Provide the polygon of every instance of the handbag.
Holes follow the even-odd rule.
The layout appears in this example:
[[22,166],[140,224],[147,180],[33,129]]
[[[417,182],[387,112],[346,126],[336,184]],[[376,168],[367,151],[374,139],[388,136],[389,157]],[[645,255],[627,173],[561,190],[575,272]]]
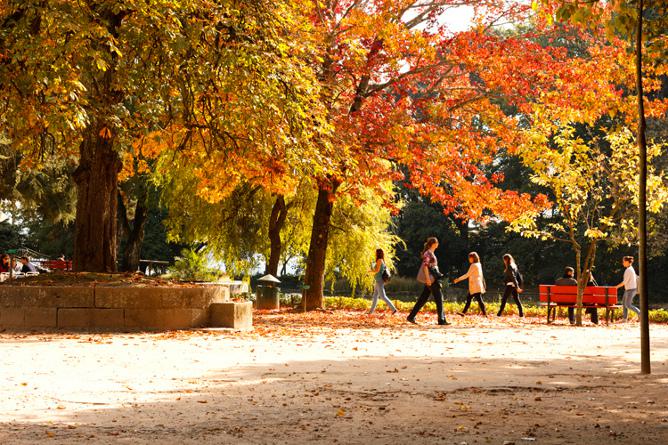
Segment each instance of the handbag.
[[391,276],[388,269],[386,267],[383,271],[381,276],[384,283],[390,282]]
[[440,280],[444,276],[439,270],[436,266],[433,266],[429,268],[429,271],[432,276],[436,281]]

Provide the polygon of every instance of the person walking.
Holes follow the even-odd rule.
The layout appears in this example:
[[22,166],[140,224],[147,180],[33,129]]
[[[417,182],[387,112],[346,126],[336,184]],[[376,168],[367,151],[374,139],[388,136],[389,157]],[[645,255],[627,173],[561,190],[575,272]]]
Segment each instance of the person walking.
[[629,309],[636,313],[640,318],[640,312],[638,308],[633,305],[633,299],[637,293],[637,275],[632,265],[634,260],[634,256],[624,256],[622,262],[623,266],[626,268],[623,277],[623,281],[615,287],[618,288],[624,287],[623,300],[623,320],[625,323],[628,319],[628,313]]
[[483,273],[479,255],[475,252],[469,252],[468,259],[470,265],[467,273],[453,280],[455,284],[464,280],[468,280],[468,288],[469,288],[466,302],[462,312],[459,312],[458,315],[464,316],[469,308],[473,298],[477,301],[483,316],[487,316],[485,307],[482,296],[486,291]]
[[501,316],[509,297],[512,296],[518,308],[519,316],[524,317],[523,308],[519,296],[522,291],[522,279],[516,264],[511,254],[505,254],[503,257],[505,267],[504,270],[504,278],[505,288],[500,307],[497,316]]
[[422,262],[418,273],[417,280],[424,284],[424,289],[416,302],[407,319],[410,323],[416,324],[415,317],[420,310],[428,300],[430,293],[436,303],[437,313],[437,320],[439,325],[449,325],[444,315],[441,287],[439,280],[443,276],[438,269],[438,262],[434,252],[439,244],[436,237],[429,237],[426,241],[422,254]]
[[376,308],[379,296],[384,301],[388,308],[392,310],[392,314],[398,312],[396,308],[387,296],[385,291],[383,275],[386,269],[386,265],[384,261],[384,251],[381,249],[376,249],[376,258],[375,267],[369,271],[374,274],[374,288],[372,300],[372,304],[370,309],[369,314],[373,314]]

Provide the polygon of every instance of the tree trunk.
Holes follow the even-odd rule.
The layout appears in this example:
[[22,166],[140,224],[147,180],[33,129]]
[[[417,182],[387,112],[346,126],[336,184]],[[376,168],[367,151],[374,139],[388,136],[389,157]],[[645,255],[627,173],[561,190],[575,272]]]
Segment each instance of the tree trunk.
[[288,209],[283,195],[278,195],[273,206],[269,221],[269,228],[268,233],[270,241],[270,252],[269,259],[267,263],[265,273],[277,277],[278,273],[278,269],[282,248],[281,231],[285,223],[287,217]]
[[651,374],[649,329],[647,275],[647,236],[646,213],[647,206],[646,197],[647,169],[647,155],[645,130],[646,126],[643,99],[642,64],[642,38],[643,16],[643,0],[639,0],[637,6],[636,58],[636,79],[638,106],[638,131],[637,140],[639,152],[639,223],[638,231],[639,247],[638,257],[639,261],[640,326],[641,346],[641,374]]
[[[148,217],[147,195],[142,191],[139,196],[134,214],[135,215],[131,225],[127,218],[127,213],[121,216],[123,223],[126,240],[125,249],[123,253],[122,264],[122,270],[128,272],[134,272],[139,270],[141,252],[143,245],[145,231],[145,227]],[[121,211],[125,213],[125,207],[121,206]]]
[[[80,157],[79,164],[73,176],[77,187],[77,201],[73,263],[74,271],[107,272],[115,272],[117,255],[117,218],[118,174],[123,166],[120,157],[114,148],[114,136],[104,116],[115,105],[122,101],[123,94],[114,86],[114,79],[118,58],[117,54],[109,50],[111,62],[106,71],[97,80],[97,113],[83,134],[83,140],[80,145]],[[105,27],[111,36],[117,38],[119,29],[128,11],[118,11],[114,12],[105,5],[100,5],[99,13],[107,22]]]
[[[579,244],[573,244],[575,252],[575,259],[576,273],[578,285],[577,287],[576,306],[582,306],[584,288],[581,284],[582,273],[581,254],[581,248]],[[576,326],[582,326],[582,313],[581,308],[576,308]]]
[[302,304],[303,310],[314,310],[322,307],[323,299],[324,278],[326,261],[326,256],[330,226],[334,203],[334,195],[339,185],[337,181],[330,184],[320,184],[313,221],[313,225],[311,239],[306,263],[305,278],[305,285],[309,287],[304,292],[304,298]]
[[470,239],[469,234],[470,230],[469,229],[469,219],[454,219],[458,227],[460,238],[463,239],[465,245],[465,249],[468,253]]
[[77,191],[77,200],[73,262],[74,271],[116,272],[117,244],[117,207],[118,183],[117,176],[121,168],[121,160],[114,148],[112,138],[103,138],[102,127],[91,126],[80,145],[80,163],[74,174]]
[[576,311],[576,326],[582,326],[582,321],[583,307],[582,309],[584,291],[589,281],[590,274],[595,258],[597,244],[595,240],[590,240],[584,261],[584,265],[581,266],[581,252],[576,253],[577,261],[577,295],[576,304],[578,307]]

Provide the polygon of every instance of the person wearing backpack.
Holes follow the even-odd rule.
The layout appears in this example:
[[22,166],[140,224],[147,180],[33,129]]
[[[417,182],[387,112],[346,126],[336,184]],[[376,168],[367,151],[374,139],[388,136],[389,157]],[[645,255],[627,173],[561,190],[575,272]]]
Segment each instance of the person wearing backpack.
[[466,303],[462,311],[457,314],[464,317],[469,308],[473,298],[477,301],[483,316],[487,316],[485,306],[481,296],[486,292],[484,278],[481,264],[479,256],[476,252],[469,252],[468,259],[470,265],[467,273],[457,278],[453,281],[455,284],[464,280],[468,280],[468,286],[469,290]]
[[505,267],[504,270],[504,278],[505,288],[500,307],[497,316],[501,316],[509,297],[512,296],[518,308],[519,316],[524,317],[523,308],[518,294],[523,291],[521,287],[523,284],[523,278],[518,269],[513,257],[509,254],[505,254],[503,257]]
[[374,288],[371,307],[368,313],[373,314],[377,305],[379,296],[383,300],[389,309],[392,310],[392,314],[396,314],[397,310],[386,294],[384,286],[385,282],[388,281],[390,276],[384,261],[384,251],[381,249],[376,249],[376,258],[375,267],[369,271],[374,274]]

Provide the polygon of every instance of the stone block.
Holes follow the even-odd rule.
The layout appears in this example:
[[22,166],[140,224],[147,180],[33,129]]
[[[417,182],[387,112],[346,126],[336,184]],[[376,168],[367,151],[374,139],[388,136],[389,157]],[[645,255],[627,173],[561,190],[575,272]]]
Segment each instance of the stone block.
[[58,309],[54,307],[50,308],[38,307],[26,307],[24,312],[25,312],[24,326],[28,329],[49,328],[53,329],[57,328],[57,313]]
[[0,308],[0,328],[23,328],[24,326],[25,312],[23,308],[5,307]]
[[164,309],[202,308],[206,307],[207,303],[204,297],[204,291],[201,287],[191,288],[179,287],[169,288],[162,288],[161,303],[160,307]]
[[0,308],[5,307],[23,307],[23,292],[20,286],[14,286],[5,284],[5,285],[0,286]]
[[95,307],[100,308],[157,308],[161,306],[161,288],[155,287],[137,287],[115,286],[96,286],[95,291]]
[[58,308],[57,323],[59,329],[82,329],[86,328],[95,329],[121,329],[125,328],[124,313],[123,309],[82,308],[81,308]]
[[252,329],[252,302],[226,302],[222,303],[212,303],[209,310],[209,326],[214,327],[224,327],[242,330]]
[[125,326],[129,329],[164,329],[168,330],[179,329],[185,329],[205,325],[206,321],[206,311],[202,309],[183,308],[159,309],[130,308],[125,310]]
[[230,284],[212,284],[204,286],[203,293],[206,299],[206,304],[228,302],[230,299]]
[[196,309],[191,309],[192,313],[192,323],[191,327],[204,327],[208,326],[209,322],[209,311],[203,308],[201,309]]
[[45,307],[53,307],[60,308],[64,307],[73,308],[84,308],[93,306],[94,298],[94,290],[92,286],[30,286],[26,290],[31,287],[39,292],[35,295],[24,295],[24,303],[26,306]]

